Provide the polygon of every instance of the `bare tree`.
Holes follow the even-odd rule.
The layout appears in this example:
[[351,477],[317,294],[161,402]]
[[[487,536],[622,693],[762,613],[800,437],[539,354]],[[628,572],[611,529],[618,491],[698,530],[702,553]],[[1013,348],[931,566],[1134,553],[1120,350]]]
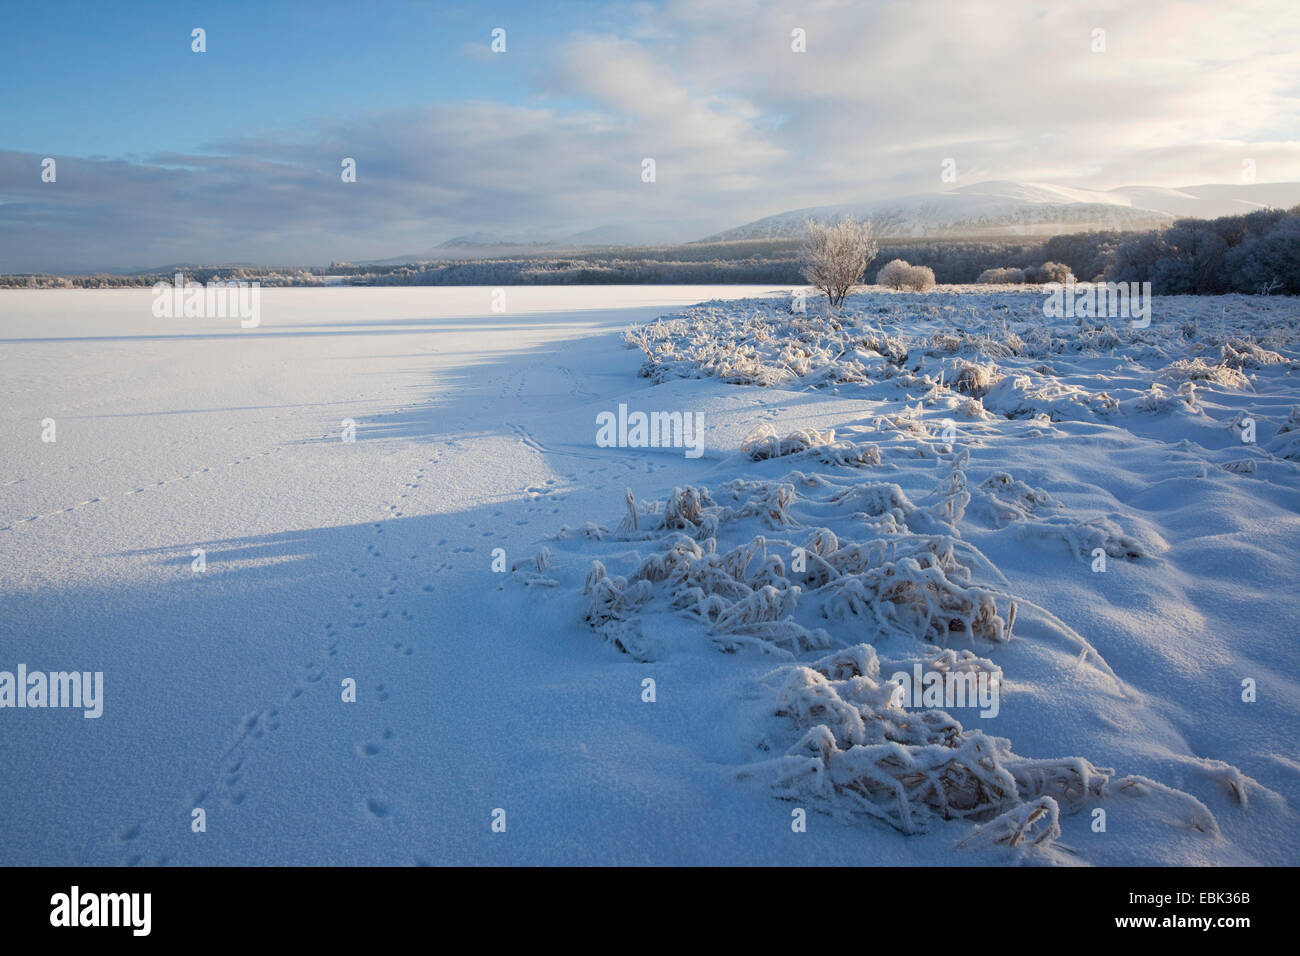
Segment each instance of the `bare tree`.
[[810,219],[806,221],[807,234],[800,254],[803,276],[815,287],[826,294],[831,308],[839,308],[852,288],[860,282],[870,261],[877,255],[878,245],[872,235],[870,223],[846,219],[832,225],[823,224]]

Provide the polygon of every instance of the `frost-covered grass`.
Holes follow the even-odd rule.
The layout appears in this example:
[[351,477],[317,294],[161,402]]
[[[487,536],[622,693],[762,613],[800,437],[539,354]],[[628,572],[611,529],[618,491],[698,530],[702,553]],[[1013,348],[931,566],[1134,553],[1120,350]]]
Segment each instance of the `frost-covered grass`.
[[[759,653],[784,662],[755,693],[772,719],[758,739],[759,754],[736,769],[738,777],[761,779],[780,797],[848,821],[870,818],[910,835],[949,826],[954,846],[1046,862],[1108,858],[1072,844],[1106,810],[1136,825],[1191,832],[1210,846],[1224,839],[1220,821],[1186,771],[1193,764],[1229,799],[1216,810],[1240,815],[1254,793],[1275,813],[1279,796],[1229,762],[1183,755],[1156,761],[1166,774],[1153,774],[1149,751],[1167,746],[1135,729],[1129,743],[1110,741],[1104,758],[1075,749],[1070,725],[1084,712],[1120,727],[1147,706],[1134,683],[1159,686],[1159,668],[1122,654],[1132,669],[1114,666],[1107,648],[1136,638],[1161,644],[1150,656],[1181,652],[1179,629],[1151,635],[1154,621],[1117,616],[1107,605],[1110,582],[1156,581],[1171,621],[1209,613],[1195,590],[1174,587],[1182,571],[1166,536],[1189,537],[1174,485],[1170,514],[1105,505],[1134,497],[1133,478],[1103,456],[1118,455],[1168,482],[1168,461],[1202,484],[1264,478],[1284,496],[1261,488],[1263,499],[1295,502],[1300,425],[1300,304],[1287,299],[1156,299],[1149,329],[1118,319],[1048,320],[1039,293],[867,294],[850,298],[844,311],[794,313],[782,297],[698,305],[627,331],[626,344],[645,353],[639,375],[661,388],[681,380],[711,380],[783,409],[744,429],[737,445],[718,449],[711,485],[679,486],[645,501],[628,490],[623,514],[561,530],[555,543],[556,583],[572,590],[581,621],[608,644],[642,662],[670,660],[707,648],[732,654]],[[976,716],[899,706],[886,675],[920,660],[929,671],[969,668],[993,673],[1023,709],[1016,720],[1036,756],[1020,756],[1016,736],[994,736]],[[1185,684],[1234,704],[1241,670],[1202,657]],[[1230,660],[1254,652],[1252,631],[1224,635]],[[1246,581],[1267,604],[1288,588],[1278,577]],[[1031,713],[1048,697],[1064,698],[1037,727]],[[1212,524],[1235,521],[1232,504],[1218,500]],[[1070,845],[1062,842],[1062,819],[1081,815]],[[1240,749],[1210,729],[1214,754]],[[1048,585],[1026,584],[1026,561]]]
[[[1043,317],[1042,294],[944,294],[928,295],[863,295],[850,299],[846,310],[827,314],[819,304],[801,314],[792,312],[786,300],[774,299],[697,306],[628,331],[627,341],[647,355],[639,374],[659,383],[673,378],[716,377],[727,383],[819,389],[840,384],[887,384],[911,397],[934,401],[956,394],[982,398],[984,410],[1009,417],[1049,416],[1052,420],[1104,418],[1116,412],[1120,400],[1137,397],[1118,389],[1104,390],[1100,378],[1078,383],[1066,383],[1052,363],[1081,363],[1090,358],[1121,358],[1154,380],[1205,383],[1246,390],[1254,388],[1248,372],[1275,367],[1289,371],[1299,368],[1300,323],[1292,300],[1232,296],[1215,299],[1162,298],[1150,327],[1138,329],[1120,317],[1052,320]],[[961,403],[968,417],[978,412]]]

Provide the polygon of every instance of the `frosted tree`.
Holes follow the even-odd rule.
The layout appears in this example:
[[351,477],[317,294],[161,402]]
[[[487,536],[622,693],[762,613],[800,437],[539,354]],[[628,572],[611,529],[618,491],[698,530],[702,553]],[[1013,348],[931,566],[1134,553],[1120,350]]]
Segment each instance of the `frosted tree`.
[[830,308],[839,308],[852,288],[860,282],[870,261],[877,255],[878,245],[872,234],[869,222],[846,219],[834,224],[823,224],[810,219],[806,223],[806,236],[800,255],[803,276],[815,287],[827,295]]

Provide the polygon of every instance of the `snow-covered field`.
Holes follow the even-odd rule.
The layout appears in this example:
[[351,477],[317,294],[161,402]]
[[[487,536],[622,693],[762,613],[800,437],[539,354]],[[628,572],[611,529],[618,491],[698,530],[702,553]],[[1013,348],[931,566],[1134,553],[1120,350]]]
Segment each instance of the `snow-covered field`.
[[[0,708],[0,864],[236,863],[1297,864],[1299,651],[1300,303],[1289,299],[1156,298],[1149,326],[1044,318],[1039,292],[859,294],[833,323],[816,303],[797,316],[780,290],[733,287],[513,287],[496,313],[489,288],[263,290],[257,329],[227,319],[154,319],[149,290],[0,294],[0,671],[103,671],[103,712]],[[996,692],[996,707],[900,706],[891,675],[968,672]],[[702,452],[637,442],[635,413],[659,412],[702,423]]]

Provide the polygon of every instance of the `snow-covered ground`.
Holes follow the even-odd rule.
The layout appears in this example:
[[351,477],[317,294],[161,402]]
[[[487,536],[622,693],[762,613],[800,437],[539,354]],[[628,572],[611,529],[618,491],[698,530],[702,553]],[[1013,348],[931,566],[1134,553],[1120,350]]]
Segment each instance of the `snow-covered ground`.
[[[511,288],[497,313],[488,288],[263,290],[257,329],[227,319],[154,319],[149,290],[0,294],[0,671],[103,671],[103,717],[52,709],[0,709],[0,863],[1160,863],[1297,863],[1298,597],[1293,583],[1300,556],[1300,303],[1284,299],[1155,299],[1150,327],[1044,319],[1039,292],[862,294],[831,324],[817,305],[791,316],[789,295],[758,288]],[[973,708],[899,708],[889,676],[916,666],[1000,677],[995,717]],[[703,452],[598,439],[598,418],[673,412],[703,425]]]

